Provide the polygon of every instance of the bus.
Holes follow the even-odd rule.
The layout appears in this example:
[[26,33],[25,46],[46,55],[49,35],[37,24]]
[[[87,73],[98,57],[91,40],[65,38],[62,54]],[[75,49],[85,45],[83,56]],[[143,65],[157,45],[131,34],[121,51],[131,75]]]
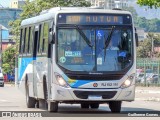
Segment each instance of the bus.
[[134,101],[135,95],[135,84],[136,62],[136,56],[137,34],[133,22],[132,16],[130,12],[119,10],[109,10],[78,7],[56,7],[43,11],[38,15],[34,17],[26,19],[21,22],[18,64],[18,78],[19,88],[25,93],[27,106],[29,108],[34,108],[41,100],[45,101],[46,109],[51,112],[57,112],[58,110],[59,103],[80,104],[81,108],[85,108],[98,109],[100,104],[107,104],[112,112],[121,112],[122,101]]

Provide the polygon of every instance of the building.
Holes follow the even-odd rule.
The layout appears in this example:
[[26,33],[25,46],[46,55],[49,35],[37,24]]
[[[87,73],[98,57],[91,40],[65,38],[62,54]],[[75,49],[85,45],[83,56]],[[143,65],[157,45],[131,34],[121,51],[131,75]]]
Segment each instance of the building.
[[11,0],[10,4],[10,8],[22,8],[22,7],[25,3],[26,0]]
[[12,42],[14,41],[10,39],[9,30],[7,28],[0,24],[0,43],[2,43],[2,51],[6,49],[7,47],[6,46],[10,45],[15,43],[16,42]]
[[22,9],[8,8],[0,8],[0,24],[7,28],[9,28],[11,27],[7,24],[11,21],[13,21],[17,19],[22,11]]
[[116,8],[120,8],[120,9],[128,6],[128,1],[131,1],[129,0],[86,0],[92,3],[90,4],[93,6],[99,7],[103,7],[105,9],[111,9]]
[[10,41],[8,40],[9,36],[9,30],[7,28],[0,24],[0,40],[3,41]]
[[104,7],[104,0],[88,0],[91,4],[91,6],[102,7]]

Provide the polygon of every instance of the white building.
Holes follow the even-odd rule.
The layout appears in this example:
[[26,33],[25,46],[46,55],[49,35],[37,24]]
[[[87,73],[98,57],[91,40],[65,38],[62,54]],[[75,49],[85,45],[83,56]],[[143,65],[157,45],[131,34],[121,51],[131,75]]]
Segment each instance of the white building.
[[92,3],[90,4],[93,6],[100,7],[104,7],[102,8],[106,9],[121,8],[126,7],[128,6],[128,1],[130,0],[86,0]]
[[146,34],[143,28],[136,28],[138,35],[138,40],[140,41],[144,41],[145,37],[146,39]]
[[20,8],[24,5],[26,0],[11,0],[10,4],[10,8]]

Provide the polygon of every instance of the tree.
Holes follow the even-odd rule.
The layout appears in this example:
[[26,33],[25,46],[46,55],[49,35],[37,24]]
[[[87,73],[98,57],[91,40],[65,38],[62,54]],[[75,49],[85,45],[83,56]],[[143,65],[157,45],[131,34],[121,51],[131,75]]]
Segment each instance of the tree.
[[137,57],[140,58],[146,58],[150,57],[151,49],[151,40],[147,38],[147,40],[146,38],[143,42],[139,43],[139,47],[137,49]]
[[153,43],[153,47],[160,47],[160,35],[151,33],[148,33],[147,37],[144,41],[139,43],[139,47],[137,49],[137,57],[142,58],[146,58],[151,57],[151,54],[153,54],[153,56],[158,57],[160,56],[160,54],[158,52],[150,53],[152,52],[152,40],[154,40]]
[[15,60],[16,50],[15,46],[11,46],[7,48],[2,54],[2,65],[3,71],[4,73],[8,73],[14,70],[15,64]]
[[160,7],[160,0],[138,0],[137,3],[142,6],[149,6],[151,8],[155,7],[156,8]]

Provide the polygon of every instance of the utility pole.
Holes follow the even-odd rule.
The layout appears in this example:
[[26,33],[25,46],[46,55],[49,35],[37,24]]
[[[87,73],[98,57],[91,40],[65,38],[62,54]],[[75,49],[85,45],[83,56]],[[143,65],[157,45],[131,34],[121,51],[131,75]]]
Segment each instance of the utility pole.
[[153,38],[158,36],[153,34],[153,36],[151,38],[151,58],[154,58],[154,41],[155,39]]
[[152,50],[151,54],[152,52],[151,56],[153,59],[154,54],[154,40],[152,36],[152,47],[151,50],[152,48],[151,52]]

